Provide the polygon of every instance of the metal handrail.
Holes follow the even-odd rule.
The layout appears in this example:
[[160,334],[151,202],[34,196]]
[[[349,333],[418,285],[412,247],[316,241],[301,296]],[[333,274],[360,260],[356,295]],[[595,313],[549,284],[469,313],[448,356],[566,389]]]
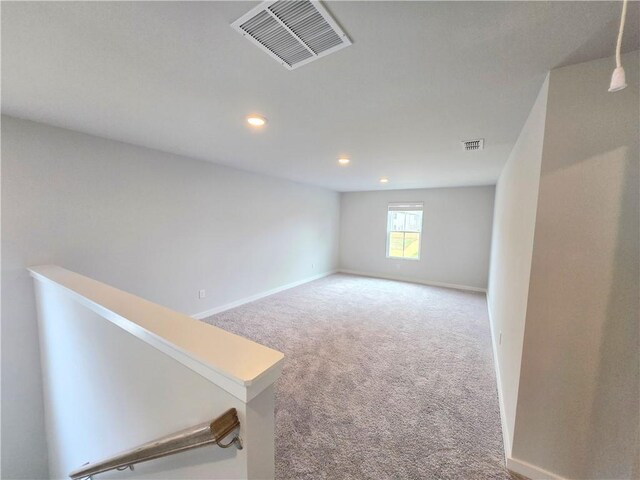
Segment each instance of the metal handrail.
[[93,464],[86,464],[68,475],[73,480],[90,478],[94,475],[112,470],[118,470],[133,469],[133,465],[140,463],[211,444],[216,444],[223,448],[227,448],[234,444],[238,449],[242,449],[242,444],[238,433],[226,445],[219,442],[241,426],[238,419],[236,409],[232,408],[211,422],[204,423],[157,439]]

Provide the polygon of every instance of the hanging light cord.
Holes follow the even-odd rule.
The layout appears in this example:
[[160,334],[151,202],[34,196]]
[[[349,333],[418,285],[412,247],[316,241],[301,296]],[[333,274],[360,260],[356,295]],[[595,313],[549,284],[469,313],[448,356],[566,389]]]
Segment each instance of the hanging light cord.
[[618,68],[621,67],[621,50],[623,33],[624,29],[625,21],[627,6],[627,0],[623,0],[623,4],[620,25],[619,32],[617,40],[616,51],[616,65]]

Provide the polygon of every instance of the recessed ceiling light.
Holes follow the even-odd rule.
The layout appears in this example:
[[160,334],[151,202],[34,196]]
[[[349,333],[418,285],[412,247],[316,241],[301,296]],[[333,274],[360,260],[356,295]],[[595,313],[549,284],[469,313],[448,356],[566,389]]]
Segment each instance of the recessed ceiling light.
[[380,178],[379,182],[383,184],[385,184],[389,182],[388,178],[384,177]]
[[249,115],[246,120],[248,121],[246,122],[252,126],[259,127],[260,127],[265,125],[267,121],[265,117],[258,115]]
[[342,157],[338,159],[338,163],[343,166],[347,165],[350,163],[350,159],[346,157]]

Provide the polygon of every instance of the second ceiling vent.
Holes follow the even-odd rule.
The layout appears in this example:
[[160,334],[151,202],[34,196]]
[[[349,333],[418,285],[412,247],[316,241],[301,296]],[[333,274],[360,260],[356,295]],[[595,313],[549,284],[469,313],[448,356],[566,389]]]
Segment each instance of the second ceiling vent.
[[471,140],[463,141],[461,143],[464,151],[474,151],[483,150],[484,146],[484,139],[473,139],[475,140]]
[[291,70],[341,49],[350,45],[350,40],[324,8],[318,1],[300,0],[280,0],[276,1],[265,1],[231,24],[231,26],[286,67]]

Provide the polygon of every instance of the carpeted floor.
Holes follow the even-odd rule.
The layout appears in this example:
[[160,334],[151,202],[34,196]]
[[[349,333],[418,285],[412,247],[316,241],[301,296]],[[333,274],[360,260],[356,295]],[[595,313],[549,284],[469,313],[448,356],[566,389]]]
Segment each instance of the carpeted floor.
[[281,351],[286,355],[282,377],[276,385],[276,479],[513,479],[504,467],[503,446],[485,295],[400,282],[347,275],[333,275],[208,318],[208,322]]

